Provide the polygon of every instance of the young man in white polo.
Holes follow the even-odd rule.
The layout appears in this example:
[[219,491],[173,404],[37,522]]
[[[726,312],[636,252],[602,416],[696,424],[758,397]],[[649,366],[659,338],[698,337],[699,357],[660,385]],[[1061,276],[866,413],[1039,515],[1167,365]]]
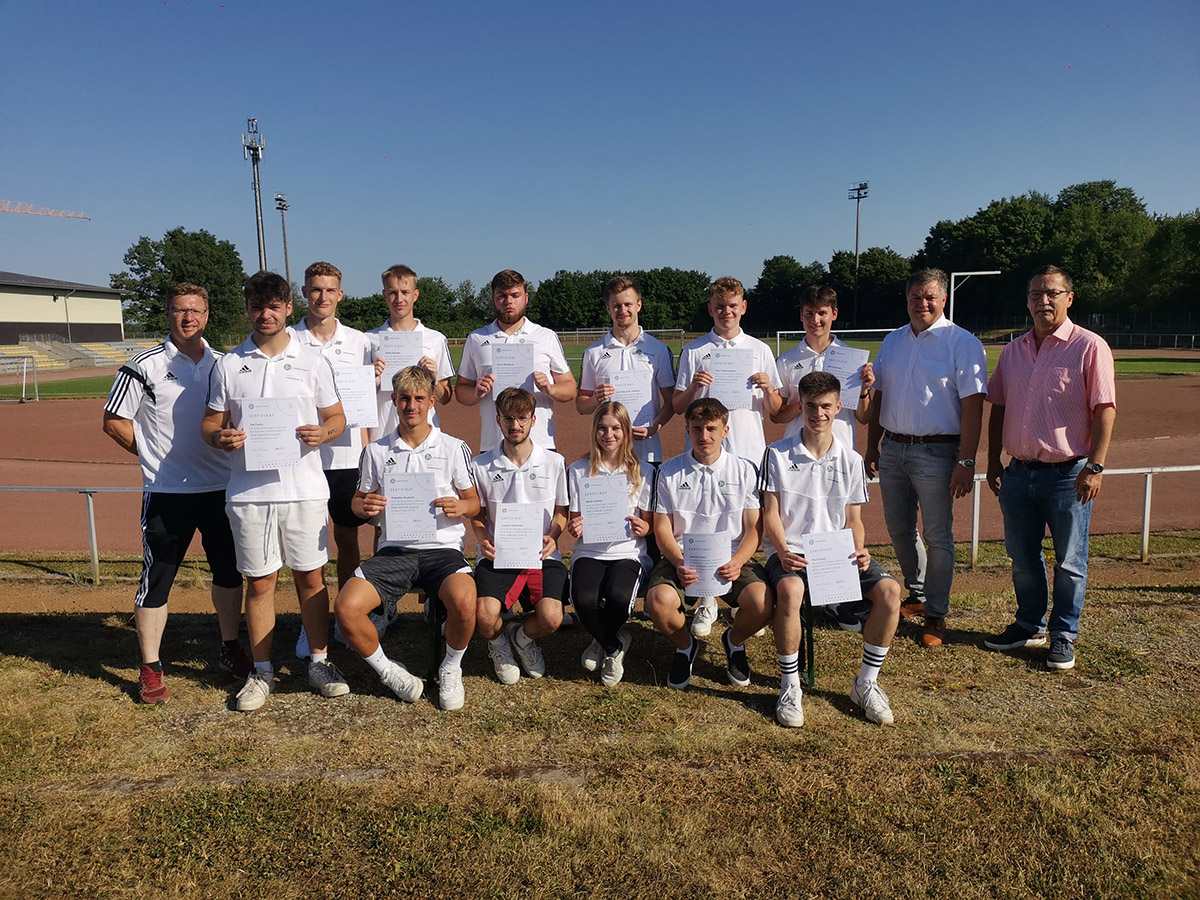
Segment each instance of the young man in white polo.
[[[310,647],[309,684],[324,697],[342,696],[350,691],[337,667],[328,662],[329,598],[322,571],[328,559],[328,489],[318,448],[336,439],[344,431],[345,419],[330,365],[319,352],[295,339],[286,323],[292,309],[290,285],[278,274],[262,271],[248,278],[244,290],[246,309],[253,331],[248,340],[222,357],[212,371],[207,408],[201,427],[205,441],[230,453],[231,473],[226,506],[234,536],[238,568],[246,578],[246,616],[254,668],[237,696],[237,709],[250,712],[262,707],[275,687],[271,654],[275,622],[275,586],[284,555],[291,570]],[[261,469],[248,469],[245,448],[254,439],[241,426],[253,401],[266,398],[292,401],[296,411],[295,439],[299,442],[299,460],[293,465]]]
[[851,529],[861,592],[873,606],[862,629],[864,644],[861,668],[851,690],[851,701],[863,710],[869,721],[891,725],[894,719],[887,696],[878,686],[878,676],[898,626],[901,589],[898,582],[873,560],[865,546],[865,535],[859,507],[868,500],[863,457],[834,437],[833,426],[840,408],[840,382],[831,373],[811,372],[798,382],[803,426],[798,434],[771,444],[764,456],[761,477],[767,579],[776,593],[773,626],[781,672],[781,692],[776,708],[776,720],[786,728],[804,724],[798,657],[802,631],[800,612],[807,585],[806,560],[802,551],[804,535]]
[[[443,710],[460,710],[465,700],[460,664],[474,630],[477,598],[471,569],[464,557],[465,519],[477,516],[480,508],[468,445],[429,424],[429,413],[435,402],[436,382],[433,374],[422,366],[402,368],[394,377],[392,399],[398,418],[397,432],[368,445],[363,453],[359,483],[352,502],[356,514],[379,521],[382,529],[376,554],[364,562],[339,593],[334,606],[342,635],[399,698],[412,703],[422,694],[422,683],[401,664],[388,659],[380,644],[376,628],[369,615],[381,602],[391,607],[416,585],[425,591],[429,603],[445,609],[446,654],[439,669],[439,704]],[[432,475],[434,492],[432,533],[421,537],[402,537],[392,534],[386,519],[386,481],[391,475]]]
[[[482,507],[473,524],[479,542],[475,577],[478,597],[476,624],[479,634],[487,640],[498,680],[505,685],[515,683],[521,675],[517,660],[530,678],[541,678],[545,672],[544,657],[534,640],[553,634],[562,624],[567,572],[556,544],[565,527],[568,504],[566,469],[562,455],[533,443],[536,402],[532,394],[520,388],[505,388],[495,400],[497,424],[503,435],[499,446],[474,458],[475,478]],[[541,567],[525,569],[496,569],[495,525],[500,504],[526,504],[540,507],[542,540]],[[502,613],[513,608],[521,599],[533,606],[533,614],[524,621],[503,622]]]
[[[752,358],[747,385],[750,401],[749,408],[728,410],[727,435],[723,443],[726,450],[757,465],[765,448],[764,416],[774,416],[781,407],[780,382],[773,355],[768,345],[742,332],[740,323],[747,309],[743,286],[737,279],[722,276],[709,286],[708,311],[714,322],[711,332],[687,344],[681,352],[673,400],[674,410],[679,415],[696,399],[709,396],[709,388],[714,380],[709,359],[713,350],[732,349],[747,351]],[[708,636],[717,617],[716,598],[705,597],[697,604],[691,628],[693,636]],[[692,446],[685,443],[685,451]]]
[[753,557],[760,544],[761,528],[756,468],[749,461],[722,448],[728,432],[728,410],[718,399],[704,398],[691,402],[684,415],[692,449],[663,463],[656,476],[653,529],[662,557],[650,574],[644,608],[654,624],[676,647],[667,682],[669,687],[683,690],[690,683],[693,663],[702,645],[686,629],[686,610],[698,598],[688,597],[686,589],[697,582],[701,574],[685,565],[682,543],[689,533],[722,534],[729,540],[729,559],[716,569],[717,577],[731,586],[721,598],[738,611],[733,623],[722,635],[728,681],[742,687],[750,684],[750,668],[743,643],[768,623],[773,599],[766,584],[762,566]]
[[[660,431],[674,415],[672,400],[675,381],[673,358],[670,348],[644,330],[639,323],[639,313],[642,307],[640,291],[634,279],[618,275],[605,284],[606,307],[614,325],[608,334],[588,347],[583,354],[580,385],[576,400],[576,409],[580,414],[591,415],[601,403],[615,398],[616,389],[612,382],[614,373],[636,372],[646,385],[650,399],[647,419],[633,425],[634,448],[642,462],[657,464],[663,461]],[[631,416],[636,416],[637,410],[629,410]]]

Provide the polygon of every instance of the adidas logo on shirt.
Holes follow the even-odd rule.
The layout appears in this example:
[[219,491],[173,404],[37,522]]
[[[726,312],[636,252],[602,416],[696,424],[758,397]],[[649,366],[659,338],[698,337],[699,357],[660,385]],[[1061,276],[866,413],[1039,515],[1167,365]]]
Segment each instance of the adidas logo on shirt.
[[492,482],[494,483],[499,482],[503,482],[504,480],[503,476],[498,473],[493,476]]
[[239,370],[237,374],[253,374],[251,369],[248,365],[244,364],[240,370]]
[[396,460],[392,457],[389,457],[386,461],[384,465],[387,466],[391,466],[396,464]]
[[611,353],[607,351],[605,351],[602,356],[601,358],[603,359],[607,359],[611,358]]
[[685,481],[681,483],[679,490],[686,490],[690,489],[690,484]]
[[165,381],[177,381],[177,378],[173,372],[168,372],[165,377]]
[[490,340],[486,339],[482,341],[481,346],[486,346],[490,345]]
[[793,462],[788,470],[791,471],[799,471],[800,467],[797,463]]

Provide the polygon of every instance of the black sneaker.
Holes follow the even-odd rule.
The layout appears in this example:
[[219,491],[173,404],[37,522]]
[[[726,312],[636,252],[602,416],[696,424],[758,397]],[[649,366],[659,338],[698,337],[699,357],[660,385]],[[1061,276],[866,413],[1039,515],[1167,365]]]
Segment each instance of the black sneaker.
[[732,629],[726,629],[722,634],[722,645],[724,649],[727,661],[726,671],[729,682],[735,685],[744,687],[750,685],[750,668],[744,647],[736,651],[732,649],[729,635]]
[[861,633],[865,616],[869,613],[871,605],[869,601],[836,604],[825,607],[827,613],[841,630],[857,633]]
[[669,687],[678,690],[684,689],[689,685],[692,673],[692,668],[694,661],[702,646],[700,642],[693,639],[690,652],[677,650],[674,656],[667,682]]
[[1059,635],[1051,638],[1050,643],[1050,649],[1046,662],[1048,668],[1058,670],[1068,670],[1073,668],[1075,664],[1074,644],[1064,636]]
[[1047,645],[1046,633],[1030,632],[1014,621],[1000,634],[985,639],[984,644],[985,648],[996,651],[1004,651],[1017,649],[1025,647],[1041,647]]

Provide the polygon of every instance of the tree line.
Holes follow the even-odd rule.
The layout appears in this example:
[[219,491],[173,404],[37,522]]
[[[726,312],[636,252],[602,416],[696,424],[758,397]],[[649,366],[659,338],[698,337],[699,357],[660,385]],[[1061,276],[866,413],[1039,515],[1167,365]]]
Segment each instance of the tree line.
[[[1001,276],[977,279],[956,300],[956,320],[969,327],[974,318],[1021,315],[1028,272],[1045,263],[1059,264],[1075,277],[1075,317],[1106,312],[1153,312],[1160,320],[1200,311],[1200,209],[1172,216],[1152,214],[1132,189],[1108,180],[1071,185],[1054,197],[1034,191],[992,202],[966,218],[936,222],[918,252],[908,258],[887,247],[870,247],[860,254],[856,302],[854,252],[838,249],[828,262],[800,263],[794,255],[777,254],[765,260],[757,283],[746,291],[749,307],[743,324],[748,331],[763,333],[799,326],[797,310],[806,286],[827,283],[839,292],[842,327],[885,328],[903,319],[903,284],[912,268],[931,266],[950,271],[1001,270]],[[210,331],[233,338],[248,331],[240,290],[246,274],[235,246],[203,230],[191,233],[178,226],[158,241],[142,236],[124,255],[125,271],[111,275],[111,286],[126,291],[125,322],[131,330],[162,331],[162,300],[170,284],[185,280],[206,286],[210,294]],[[607,327],[610,323],[603,304],[603,284],[615,274],[631,275],[643,289],[642,325],[647,328],[706,331],[712,324],[705,310],[710,273],[666,267],[642,271],[560,271],[530,288],[529,317],[558,331]],[[420,277],[418,314],[423,322],[452,336],[462,336],[492,319],[489,289],[466,280],[452,286],[439,276]],[[388,317],[382,294],[344,298],[339,317],[354,328],[374,328]]]

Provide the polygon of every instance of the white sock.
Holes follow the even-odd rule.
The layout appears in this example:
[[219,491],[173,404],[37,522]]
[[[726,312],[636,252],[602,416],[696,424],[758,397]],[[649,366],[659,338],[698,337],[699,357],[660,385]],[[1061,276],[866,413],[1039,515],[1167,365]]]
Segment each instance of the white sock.
[[862,663],[858,679],[860,683],[876,682],[883,664],[889,651],[889,647],[880,647],[864,641]]
[[694,641],[689,633],[689,639],[687,648],[683,649],[677,648],[676,652],[679,653],[690,654],[693,647]]
[[781,691],[793,686],[800,687],[799,666],[799,652],[790,654],[779,654],[778,658],[781,674]]
[[322,663],[326,661],[328,657],[328,652],[320,652],[322,653],[312,652],[310,658],[311,663]]
[[375,652],[370,655],[363,658],[372,668],[376,673],[382,676],[389,666],[390,661],[380,645]]
[[445,667],[461,667],[462,660],[465,654],[466,648],[460,650],[452,648],[447,643],[446,652],[442,665]]
[[255,662],[254,665],[255,670],[258,674],[262,674],[270,676],[273,675],[273,667],[270,661],[264,662]]
[[521,625],[514,629],[513,633],[516,644],[523,649],[528,648],[532,641],[525,632],[523,625]]

